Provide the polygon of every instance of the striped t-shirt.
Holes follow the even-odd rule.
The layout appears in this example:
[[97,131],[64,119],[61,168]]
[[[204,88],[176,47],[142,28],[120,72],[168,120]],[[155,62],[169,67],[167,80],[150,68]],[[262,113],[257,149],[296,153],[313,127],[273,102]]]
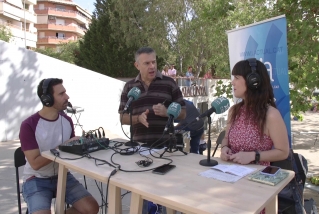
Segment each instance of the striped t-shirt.
[[[155,79],[150,83],[149,87],[144,86],[144,85],[139,74],[136,78],[131,80],[126,83],[124,87],[121,95],[121,99],[119,109],[119,113],[122,113],[125,105],[128,100],[127,93],[134,87],[138,87],[141,91],[141,95],[137,100],[132,102],[130,108],[132,108],[132,115],[139,115],[146,111],[146,109],[149,109],[149,113],[147,116],[147,120],[149,124],[148,128],[140,123],[133,125],[133,140],[141,143],[145,143],[149,146],[159,139],[160,139],[163,133],[168,118],[159,116],[154,114],[152,107],[157,104],[165,102],[166,103],[176,102],[180,104],[185,109],[185,103],[184,103],[182,94],[178,86],[175,81],[171,78],[163,75],[159,72],[157,72]],[[168,139],[168,134],[165,134],[162,140],[157,142],[156,145]]]

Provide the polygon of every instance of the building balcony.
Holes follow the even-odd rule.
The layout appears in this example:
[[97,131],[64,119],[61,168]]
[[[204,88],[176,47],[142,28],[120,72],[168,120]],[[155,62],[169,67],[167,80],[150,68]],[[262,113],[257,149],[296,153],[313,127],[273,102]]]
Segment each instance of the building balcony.
[[21,25],[16,25],[7,23],[0,21],[0,25],[3,25],[7,27],[10,31],[13,37],[22,38],[26,37],[26,41],[27,40],[35,42],[37,41],[37,30],[36,28],[32,28],[33,33],[27,29],[26,28],[26,32],[24,29],[23,24],[22,22]]
[[47,36],[45,37],[38,37],[37,42],[38,45],[53,44],[55,45],[63,43],[67,43],[71,41],[76,41],[75,37],[59,37],[51,36]]
[[30,11],[17,8],[5,2],[1,2],[0,0],[0,14],[2,14],[7,17],[9,17],[18,21],[24,21],[24,16],[27,23],[35,23],[37,22],[37,18],[36,14],[31,13]]
[[37,24],[36,27],[38,30],[39,31],[48,30],[52,30],[60,32],[70,32],[77,33],[77,35],[82,36],[84,36],[86,29],[79,26],[62,25],[58,25],[53,23],[48,23],[50,24]]
[[35,12],[39,15],[48,15],[58,17],[62,17],[67,18],[74,19],[79,23],[87,25],[90,21],[89,19],[77,11],[71,10],[60,9],[58,8],[46,7],[48,8],[38,9],[40,8],[35,8]]

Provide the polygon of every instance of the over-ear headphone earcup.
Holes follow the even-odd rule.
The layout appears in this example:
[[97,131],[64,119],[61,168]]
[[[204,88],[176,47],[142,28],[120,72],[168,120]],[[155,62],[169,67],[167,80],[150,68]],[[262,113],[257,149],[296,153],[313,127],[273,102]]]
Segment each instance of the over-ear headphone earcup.
[[258,74],[255,72],[251,73],[246,77],[247,84],[249,88],[253,89],[257,89],[260,84],[261,80],[260,82],[260,78],[259,74]]
[[256,89],[260,86],[261,82],[261,78],[259,74],[256,72],[257,68],[257,62],[256,58],[251,58],[247,60],[251,69],[251,73],[246,76],[246,81],[248,88],[252,89]]
[[49,78],[44,80],[42,85],[43,93],[41,97],[40,98],[41,101],[44,106],[49,107],[53,106],[54,102],[54,100],[53,96],[49,93],[48,94],[48,90],[51,80],[52,82],[52,78]]
[[41,101],[44,106],[49,107],[53,106],[54,101],[53,97],[49,94],[43,94],[41,97]]

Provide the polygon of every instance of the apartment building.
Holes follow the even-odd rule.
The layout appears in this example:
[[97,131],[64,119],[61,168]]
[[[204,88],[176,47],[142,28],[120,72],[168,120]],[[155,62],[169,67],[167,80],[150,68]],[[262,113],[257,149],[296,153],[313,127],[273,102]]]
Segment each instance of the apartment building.
[[91,21],[92,17],[90,13],[79,6],[71,0],[38,0],[36,6],[34,10],[37,15],[37,23],[35,26],[37,29],[38,34],[37,43],[37,48],[45,48],[47,47],[56,48],[58,44],[65,43],[71,41],[75,41],[84,36],[85,33]]
[[34,12],[34,7],[38,2],[35,0],[0,0],[0,25],[5,25],[12,35],[10,42],[17,45],[21,47],[25,47],[29,49],[32,48],[36,48],[37,36],[37,29],[35,28],[35,24],[37,20],[36,14]]

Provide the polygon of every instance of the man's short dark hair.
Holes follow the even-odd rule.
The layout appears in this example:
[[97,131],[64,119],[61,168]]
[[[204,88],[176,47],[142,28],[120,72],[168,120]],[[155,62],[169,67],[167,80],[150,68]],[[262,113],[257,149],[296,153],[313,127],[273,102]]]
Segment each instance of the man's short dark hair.
[[143,47],[139,49],[135,52],[135,61],[137,61],[138,56],[142,54],[148,54],[155,53],[155,50],[149,47]]
[[[47,93],[53,96],[53,86],[64,83],[62,79],[55,78],[51,78],[51,80],[48,86]],[[46,79],[42,79],[44,80],[41,80],[38,86],[37,91],[38,96],[40,99],[43,94],[43,84]]]

